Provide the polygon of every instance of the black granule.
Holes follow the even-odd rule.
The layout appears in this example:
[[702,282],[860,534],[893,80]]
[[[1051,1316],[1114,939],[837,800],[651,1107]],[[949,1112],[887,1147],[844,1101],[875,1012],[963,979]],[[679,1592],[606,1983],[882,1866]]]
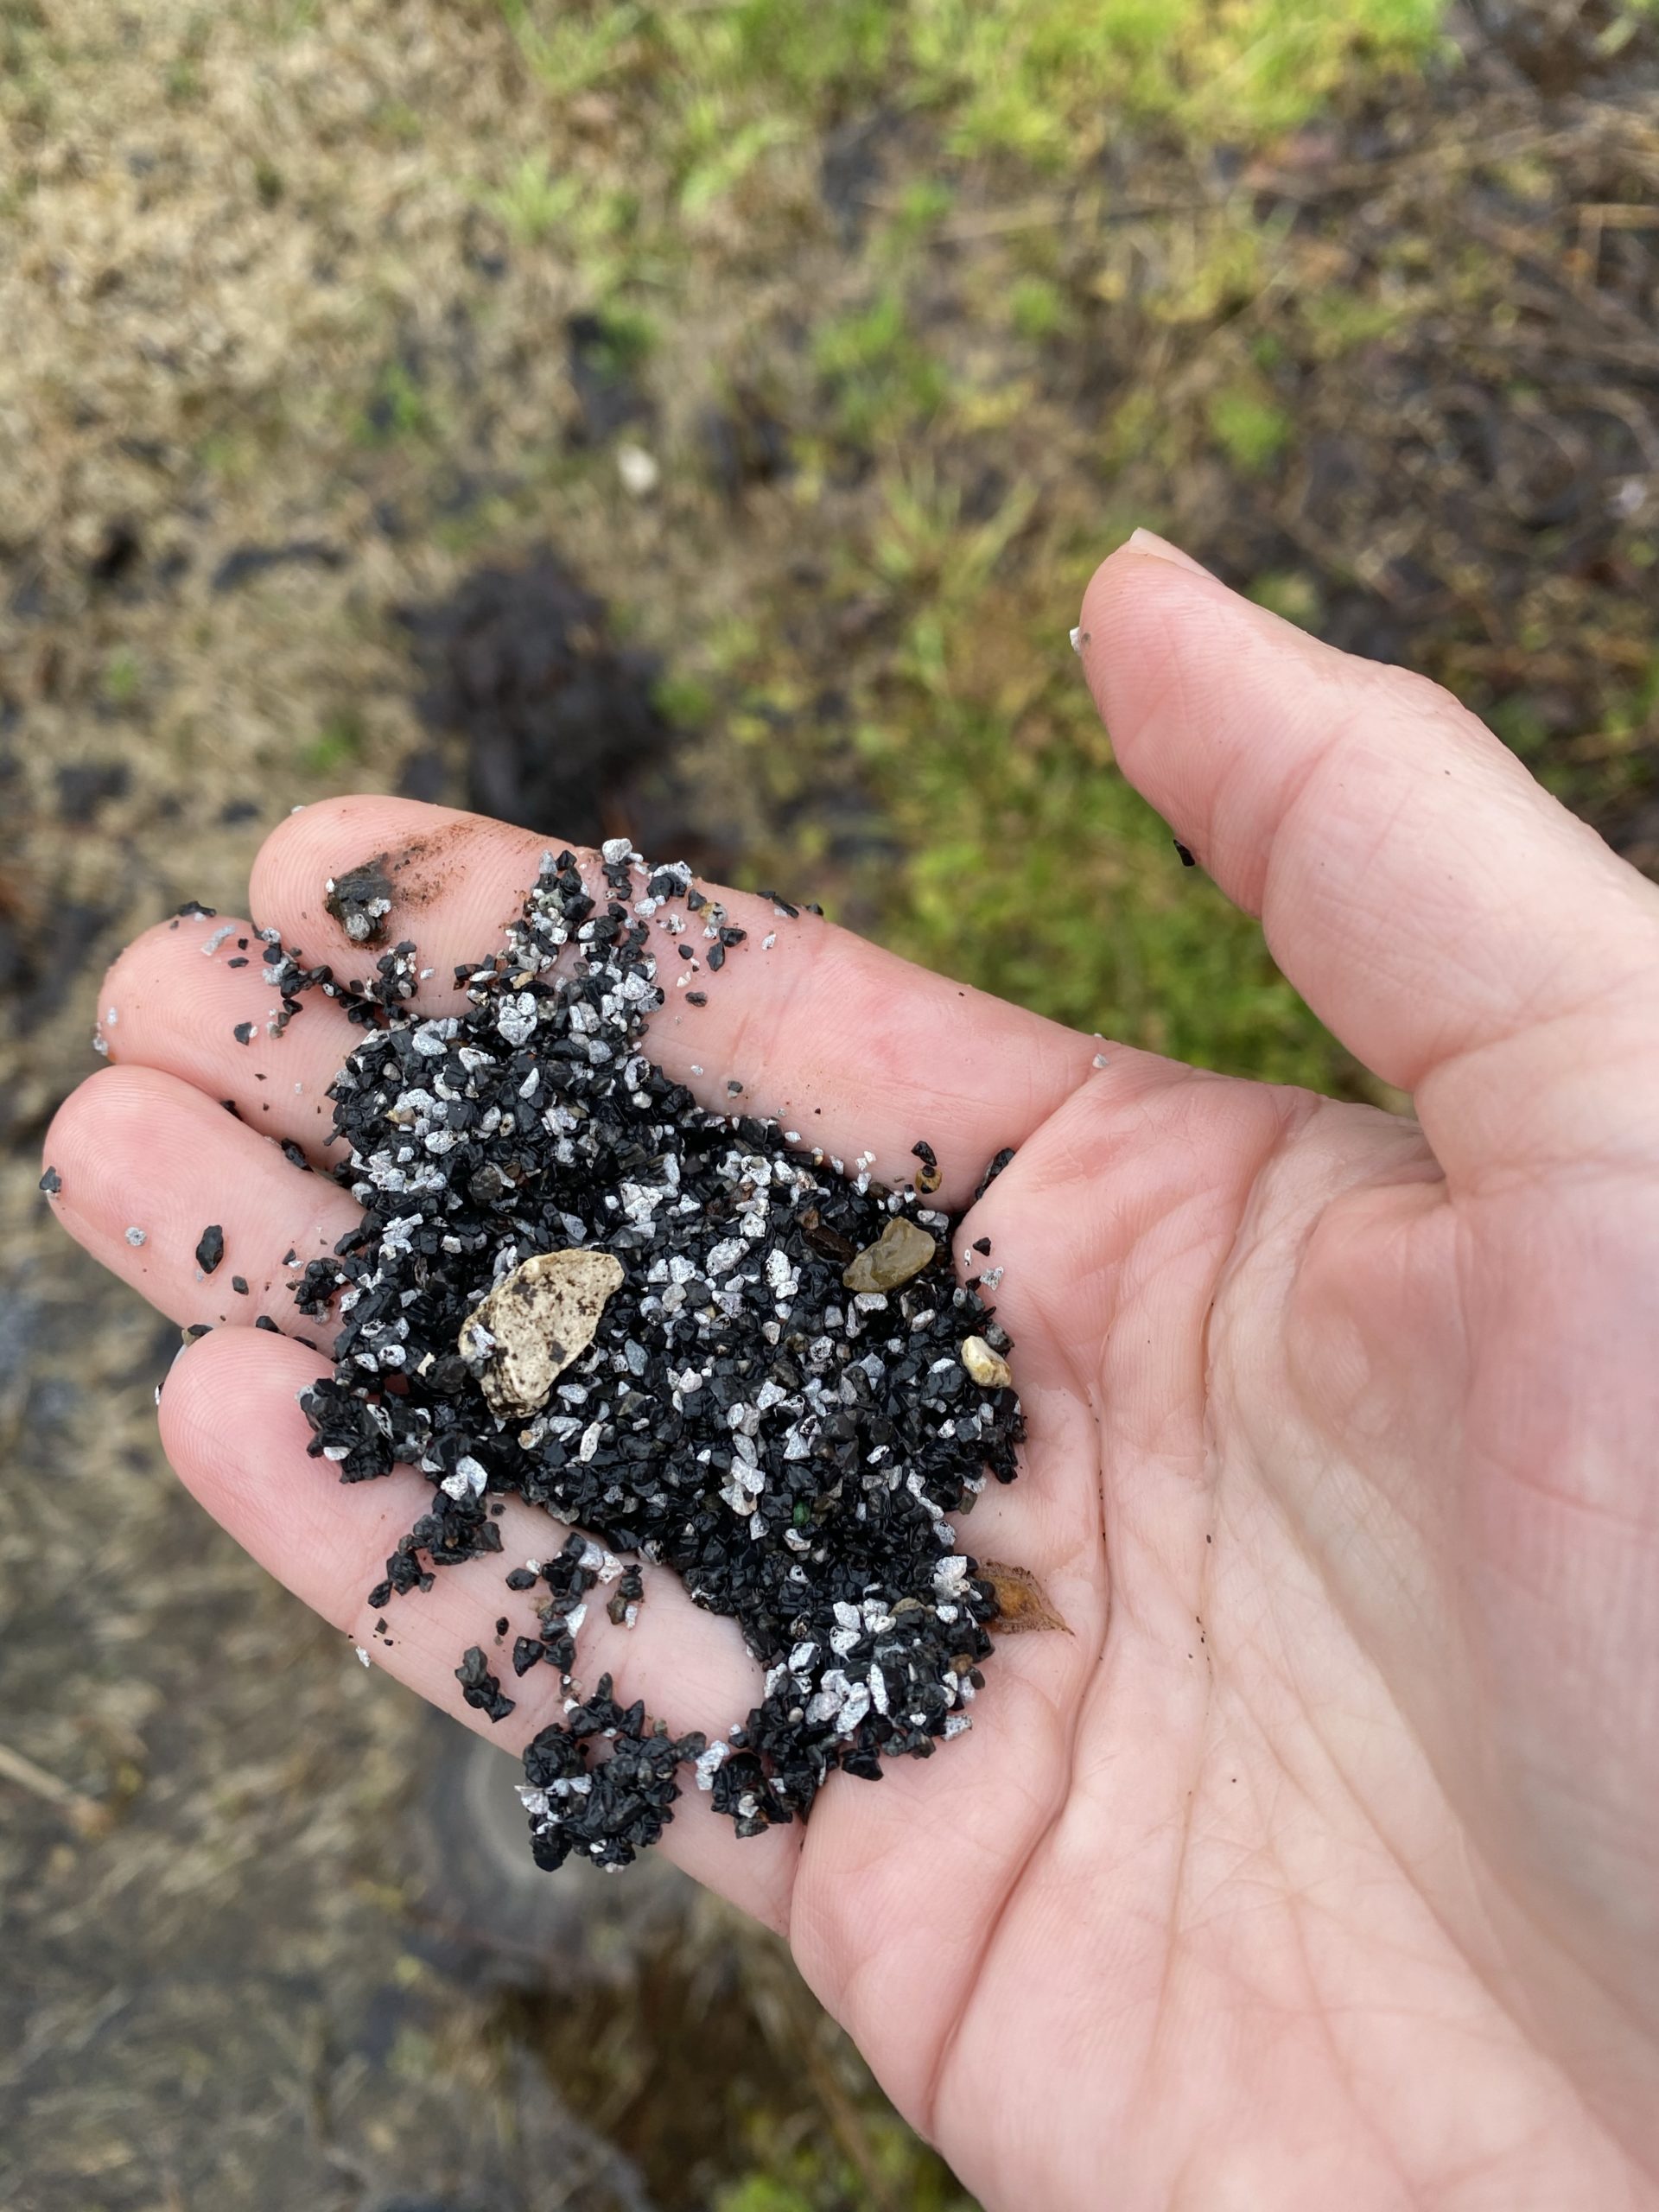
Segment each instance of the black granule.
[[388,870],[388,855],[383,854],[330,881],[326,887],[325,910],[337,921],[352,943],[372,946],[383,943],[386,935],[386,918],[391,911],[395,893]]
[[224,1232],[220,1224],[211,1224],[203,1230],[195,1249],[195,1260],[204,1275],[211,1275],[221,1262],[225,1248]]
[[62,1179],[55,1167],[48,1166],[39,1179],[38,1188],[49,1197],[59,1195],[62,1189]]
[[249,1286],[246,1279],[239,1275],[233,1275],[231,1280],[233,1291],[245,1296],[249,1294]]
[[707,1005],[707,994],[699,990],[687,991],[686,998],[689,1004],[701,1007]]
[[514,1701],[503,1694],[498,1678],[489,1670],[485,1654],[479,1646],[469,1647],[454,1675],[461,1685],[466,1703],[483,1712],[493,1723],[499,1723],[515,1709]]
[[251,1021],[245,1021],[233,1027],[232,1033],[237,1042],[241,1045],[247,1046],[251,1044],[256,1025]]
[[1173,839],[1173,842],[1183,868],[1192,868],[1197,865],[1195,855],[1179,839]]
[[227,968],[233,969],[244,968],[250,964],[249,958],[242,954],[227,959],[226,964]]
[[278,1325],[270,1317],[263,1314],[256,1318],[254,1328],[274,1333],[281,1333]]
[[974,1241],[972,1248],[976,1252],[984,1256],[988,1256],[992,1250],[992,1243],[989,1237],[982,1237]]
[[[975,1383],[961,1357],[969,1335],[1006,1350],[1009,1339],[950,1266],[951,1218],[912,1188],[885,1189],[753,1115],[709,1113],[647,1057],[645,1021],[664,1001],[656,955],[683,933],[721,949],[726,921],[680,865],[645,868],[620,840],[605,848],[603,902],[592,896],[570,853],[548,858],[503,950],[458,972],[468,1000],[460,1016],[414,1017],[414,947],[382,957],[377,982],[346,1006],[366,1033],[329,1092],[348,1157],[330,1171],[365,1210],[331,1257],[308,1263],[296,1295],[308,1314],[339,1306],[335,1369],[301,1395],[317,1455],[352,1483],[410,1464],[431,1481],[432,1500],[387,1560],[369,1605],[432,1587],[438,1569],[502,1548],[493,1513],[513,1494],[575,1526],[555,1555],[511,1569],[507,1586],[537,1592],[540,1633],[514,1641],[514,1672],[550,1664],[563,1680],[564,1712],[526,1751],[524,1796],[537,1863],[556,1867],[572,1850],[616,1868],[662,1835],[687,1766],[743,1836],[806,1815],[831,1771],[879,1779],[885,1758],[926,1755],[963,1729],[998,1602],[944,1516],[969,1507],[988,1475],[1012,1480],[1024,1424],[1014,1392]],[[590,1697],[574,1676],[591,1592],[624,1624],[645,1595],[639,1561],[672,1569],[700,1606],[736,1619],[766,1675],[762,1700],[724,1740],[671,1736],[601,1680]],[[476,1308],[537,1254],[607,1254],[623,1274],[599,1302],[593,1338],[533,1397],[498,1414],[484,1389],[501,1346],[474,1333]],[[513,1707],[476,1646],[456,1670],[467,1701],[498,1720]],[[886,1233],[884,1290],[849,1291],[842,1277]],[[301,988],[298,955],[272,953],[272,979]]]
[[988,1165],[975,1191],[974,1197],[976,1204],[982,1197],[990,1185],[1011,1162],[1014,1155],[1014,1147],[1001,1149]]
[[183,1342],[187,1344],[193,1343],[211,1332],[213,1325],[198,1323],[184,1326],[181,1332]]
[[192,899],[175,910],[177,918],[212,918],[216,917],[217,910]]
[[284,1157],[291,1165],[307,1173],[310,1173],[310,1163],[302,1146],[293,1140],[282,1140],[280,1148]]

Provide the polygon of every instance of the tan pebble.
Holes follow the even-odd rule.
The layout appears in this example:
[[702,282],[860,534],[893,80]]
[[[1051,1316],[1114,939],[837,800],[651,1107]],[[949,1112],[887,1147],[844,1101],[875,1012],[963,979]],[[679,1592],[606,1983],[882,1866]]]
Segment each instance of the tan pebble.
[[605,1305],[625,1279],[621,1265],[610,1253],[573,1249],[532,1256],[511,1271],[466,1319],[460,1332],[457,1349],[480,1376],[480,1387],[493,1410],[503,1419],[533,1414],[546,1403],[556,1377],[592,1343]]
[[971,1336],[963,1342],[961,1350],[962,1363],[976,1383],[988,1389],[1004,1389],[1012,1387],[1011,1371],[1006,1361],[980,1336]]
[[938,1247],[934,1239],[909,1218],[901,1215],[890,1219],[877,1242],[858,1252],[842,1272],[843,1287],[856,1294],[883,1293],[899,1286],[924,1270],[937,1257]]

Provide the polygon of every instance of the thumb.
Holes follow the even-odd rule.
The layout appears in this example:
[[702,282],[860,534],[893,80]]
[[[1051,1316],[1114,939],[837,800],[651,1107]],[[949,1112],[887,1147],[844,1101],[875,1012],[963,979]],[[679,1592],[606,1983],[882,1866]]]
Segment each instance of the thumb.
[[1615,1096],[1586,1113],[1598,1072],[1659,1078],[1659,893],[1544,791],[1500,741],[1449,695],[1416,675],[1339,653],[1236,594],[1175,549],[1141,531],[1097,569],[1085,593],[1078,642],[1085,673],[1125,773],[1236,903],[1261,918],[1274,957],[1313,1009],[1377,1075],[1412,1092],[1447,1173],[1485,1161],[1621,1141],[1632,1116]]

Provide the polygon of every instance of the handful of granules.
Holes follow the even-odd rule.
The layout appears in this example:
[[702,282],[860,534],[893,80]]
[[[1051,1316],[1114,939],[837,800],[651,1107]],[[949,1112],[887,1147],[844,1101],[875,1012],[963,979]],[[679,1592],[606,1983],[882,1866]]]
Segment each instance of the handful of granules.
[[[319,1454],[354,1483],[410,1463],[433,1484],[431,1505],[398,1544],[370,1604],[429,1586],[441,1567],[502,1548],[493,1506],[512,1493],[588,1532],[505,1576],[510,1587],[541,1591],[540,1633],[514,1644],[514,1673],[549,1665],[561,1675],[564,1714],[527,1748],[524,1797],[537,1863],[555,1868],[574,1850],[616,1869],[662,1835],[687,1765],[743,1836],[807,1814],[832,1770],[877,1780],[884,1758],[925,1755],[966,1727],[998,1602],[944,1516],[970,1506],[988,1472],[1010,1481],[1023,1423],[1004,1358],[1009,1342],[974,1288],[956,1283],[931,1149],[918,1142],[915,1188],[883,1190],[772,1122],[706,1112],[643,1049],[645,1021],[664,1001],[657,953],[715,970],[745,934],[696,889],[684,863],[645,870],[621,839],[602,852],[608,901],[591,898],[570,852],[548,857],[501,953],[458,974],[469,1005],[459,1017],[414,1019],[415,946],[397,945],[365,995],[274,948],[266,976],[291,995],[317,982],[346,999],[368,1033],[333,1085],[335,1128],[351,1149],[334,1172],[365,1208],[363,1223],[301,1279],[298,1304],[315,1315],[340,1297],[336,1367],[302,1395]],[[675,1737],[616,1700],[607,1675],[586,1696],[575,1678],[581,1626],[599,1590],[613,1621],[632,1623],[644,1588],[633,1559],[671,1567],[698,1605],[734,1618],[766,1672],[763,1700],[727,1738]],[[456,1669],[467,1700],[498,1721],[515,1705],[478,1647]]]

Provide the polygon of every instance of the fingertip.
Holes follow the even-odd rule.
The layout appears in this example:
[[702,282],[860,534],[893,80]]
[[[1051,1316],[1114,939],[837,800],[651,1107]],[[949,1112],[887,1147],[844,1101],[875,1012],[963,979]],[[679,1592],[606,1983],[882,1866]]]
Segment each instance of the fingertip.
[[[305,1456],[313,1433],[300,1404],[301,1394],[327,1370],[327,1358],[275,1333],[215,1327],[181,1347],[160,1389],[158,1422],[163,1450],[181,1481],[203,1507],[255,1555],[269,1560],[272,1552],[336,1546],[335,1489]],[[276,1466],[317,1474],[315,1480],[271,1481]]]
[[363,840],[396,833],[406,822],[410,836],[437,821],[452,817],[446,810],[419,802],[368,793],[344,794],[293,809],[268,832],[254,857],[250,872],[250,908],[262,925],[274,911],[284,910],[296,886],[321,893],[321,882],[311,882],[319,855],[330,855],[334,868],[344,869],[371,855],[376,846]]
[[[251,903],[256,918],[309,957],[333,963],[343,976],[365,975],[389,945],[412,941],[432,976],[424,977],[420,1002],[431,1009],[454,1004],[454,964],[488,955],[518,913],[550,840],[480,815],[368,793],[318,804],[278,824],[258,852],[251,875]],[[353,938],[330,899],[349,876],[353,894],[385,899],[369,936]]]
[[48,1128],[42,1161],[52,1165],[63,1179],[63,1195],[84,1209],[118,1178],[129,1150],[147,1144],[167,1080],[146,1067],[108,1064],[91,1071],[59,1105]]
[[1086,672],[1107,663],[1099,650],[1105,642],[1188,615],[1201,607],[1235,608],[1246,619],[1261,618],[1299,639],[1305,635],[1244,598],[1189,555],[1149,531],[1138,530],[1099,563],[1084,589],[1079,620],[1079,648]]
[[1208,827],[1221,765],[1230,748],[1255,737],[1265,715],[1293,717],[1315,702],[1305,683],[1311,674],[1340,678],[1355,665],[1293,625],[1236,593],[1189,557],[1147,532],[1137,532],[1099,564],[1084,595],[1079,644],[1086,679],[1124,774],[1211,868]]

